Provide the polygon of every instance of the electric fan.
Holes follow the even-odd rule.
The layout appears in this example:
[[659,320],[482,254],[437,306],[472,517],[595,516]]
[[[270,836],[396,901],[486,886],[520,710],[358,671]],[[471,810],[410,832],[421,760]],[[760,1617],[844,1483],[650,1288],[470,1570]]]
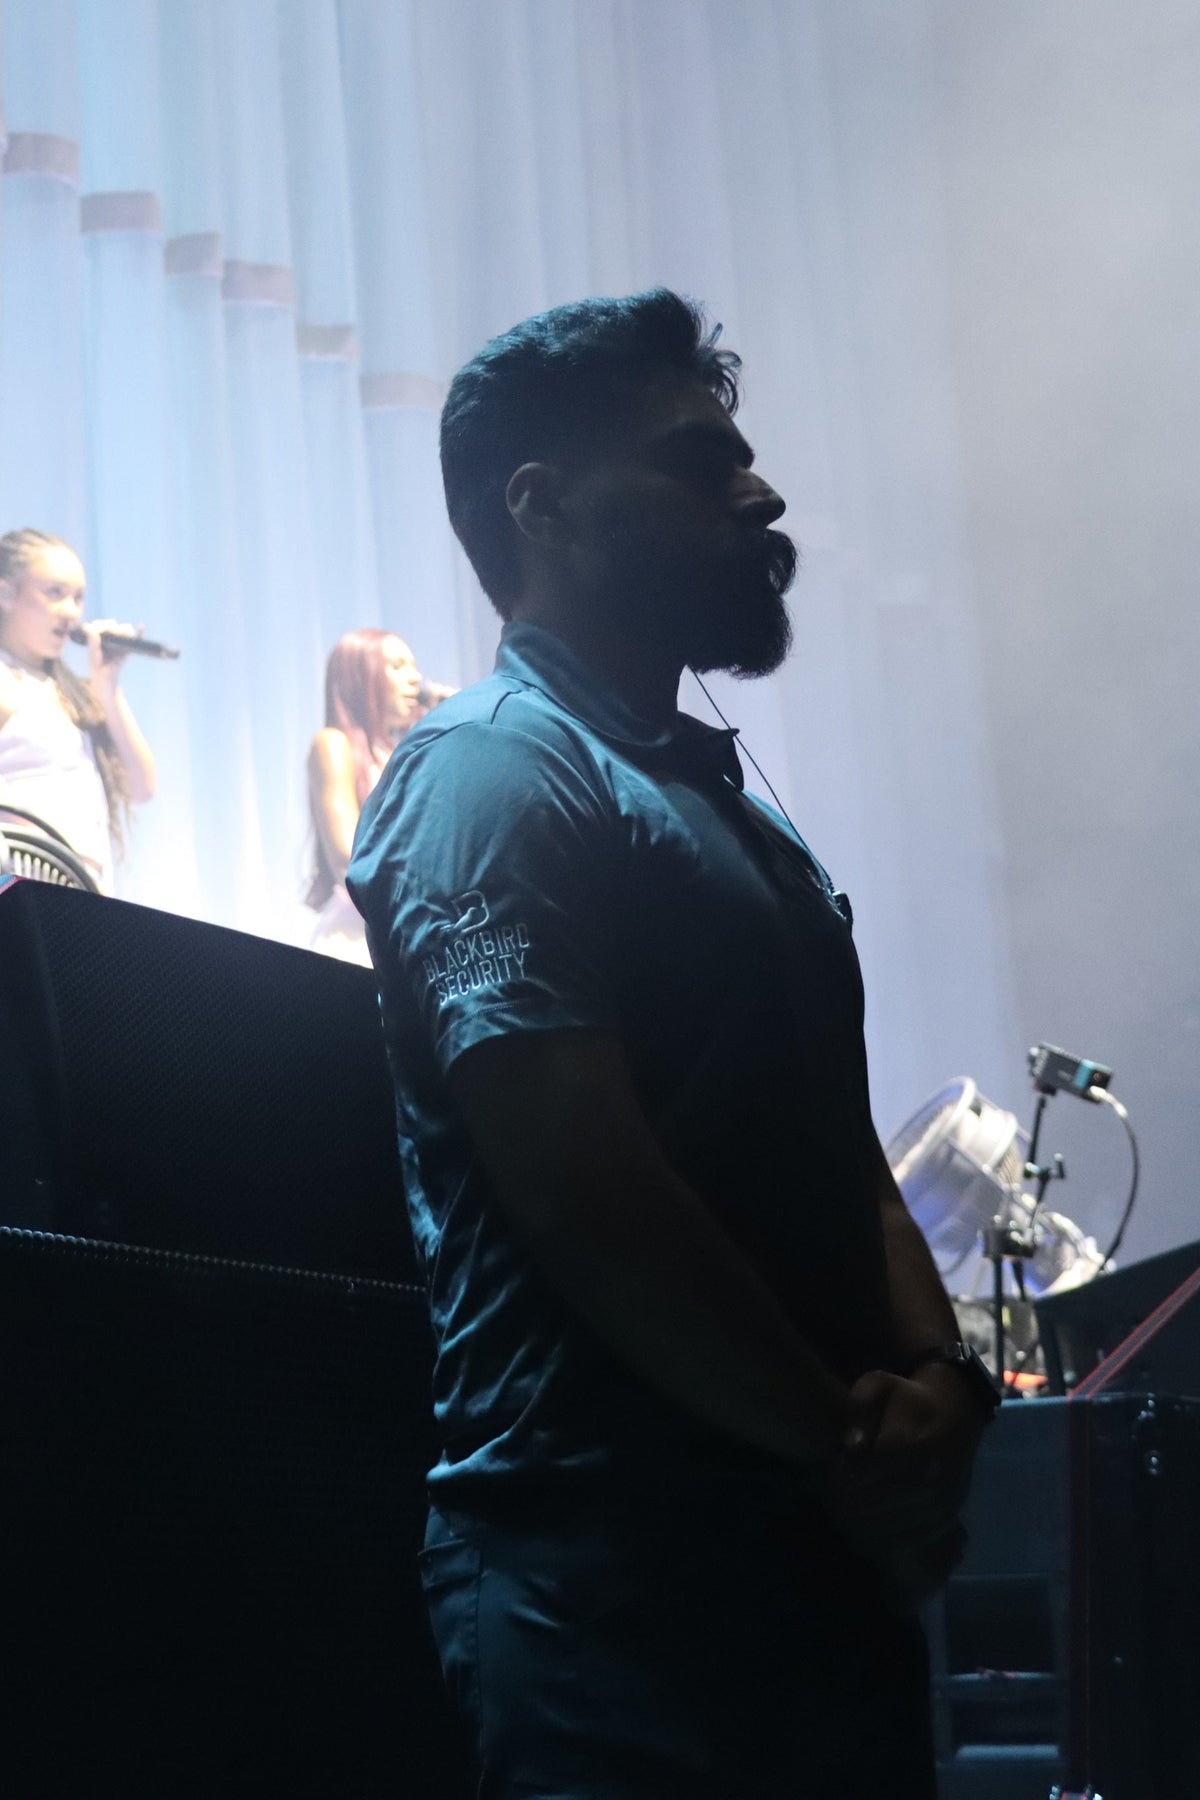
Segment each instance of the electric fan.
[[1035,1220],[1035,1249],[1024,1262],[1025,1287],[1035,1295],[1061,1291],[1093,1278],[1104,1261],[1096,1242],[1063,1214],[1040,1208],[1023,1188],[1030,1139],[1013,1115],[982,1095],[972,1079],[960,1076],[946,1085],[894,1134],[885,1148],[888,1164],[910,1210],[928,1242],[940,1272],[952,1292],[965,1298],[973,1296],[990,1268],[981,1250],[980,1236],[997,1218],[1022,1230]]

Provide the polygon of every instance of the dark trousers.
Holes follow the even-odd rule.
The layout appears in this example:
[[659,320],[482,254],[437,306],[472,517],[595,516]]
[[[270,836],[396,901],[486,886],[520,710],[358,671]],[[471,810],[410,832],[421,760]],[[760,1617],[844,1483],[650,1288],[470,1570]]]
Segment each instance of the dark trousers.
[[478,1751],[481,1800],[875,1800],[936,1800],[924,1640],[915,1620],[898,1618],[884,1606],[873,1573],[844,1548],[819,1516],[738,1490],[724,1495],[582,1508],[550,1525],[499,1524],[459,1512],[431,1512],[422,1560],[425,1589],[446,1679]]

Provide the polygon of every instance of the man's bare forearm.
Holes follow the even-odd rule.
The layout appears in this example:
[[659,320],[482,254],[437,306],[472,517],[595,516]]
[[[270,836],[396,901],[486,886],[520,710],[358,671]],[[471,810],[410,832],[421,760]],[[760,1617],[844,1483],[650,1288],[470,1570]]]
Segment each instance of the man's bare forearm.
[[[529,1241],[536,1257],[573,1309],[649,1384],[692,1416],[798,1465],[821,1463],[837,1449],[843,1429],[844,1389],[791,1326],[762,1277],[748,1264],[702,1203],[667,1171],[628,1168],[615,1174],[621,1185],[574,1195],[572,1230],[534,1230]],[[630,1232],[624,1249],[611,1233],[623,1223]]]
[[631,1092],[616,1041],[579,1032],[478,1046],[457,1064],[451,1081],[506,1213],[543,1272],[574,1312],[647,1384],[696,1419],[802,1467],[823,1462],[837,1450],[844,1428],[844,1387],[801,1339],[767,1283],[662,1155]]
[[881,1147],[878,1151],[878,1192],[887,1259],[888,1283],[896,1341],[902,1368],[923,1350],[957,1338],[959,1332],[953,1309],[925,1239],[910,1214],[892,1176]]

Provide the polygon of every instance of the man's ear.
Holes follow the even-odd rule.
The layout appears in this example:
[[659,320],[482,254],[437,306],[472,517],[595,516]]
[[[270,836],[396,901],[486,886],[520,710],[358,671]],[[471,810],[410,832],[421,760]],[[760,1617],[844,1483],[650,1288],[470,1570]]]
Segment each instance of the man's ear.
[[508,482],[505,496],[508,510],[518,529],[528,541],[545,545],[556,545],[566,542],[570,533],[560,507],[563,484],[562,473],[552,465],[535,462],[524,464],[515,471]]

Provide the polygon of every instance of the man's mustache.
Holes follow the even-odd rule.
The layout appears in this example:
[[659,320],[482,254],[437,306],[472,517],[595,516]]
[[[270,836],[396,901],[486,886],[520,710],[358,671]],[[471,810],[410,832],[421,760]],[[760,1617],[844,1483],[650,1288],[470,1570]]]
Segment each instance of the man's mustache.
[[784,532],[768,528],[753,528],[747,551],[752,556],[756,567],[763,570],[776,596],[782,598],[793,583],[799,564],[799,552],[793,540]]
[[776,598],[782,598],[792,584],[799,566],[799,551],[791,538],[783,531],[757,526],[740,526],[732,536],[724,566],[726,579],[760,581],[765,579]]

